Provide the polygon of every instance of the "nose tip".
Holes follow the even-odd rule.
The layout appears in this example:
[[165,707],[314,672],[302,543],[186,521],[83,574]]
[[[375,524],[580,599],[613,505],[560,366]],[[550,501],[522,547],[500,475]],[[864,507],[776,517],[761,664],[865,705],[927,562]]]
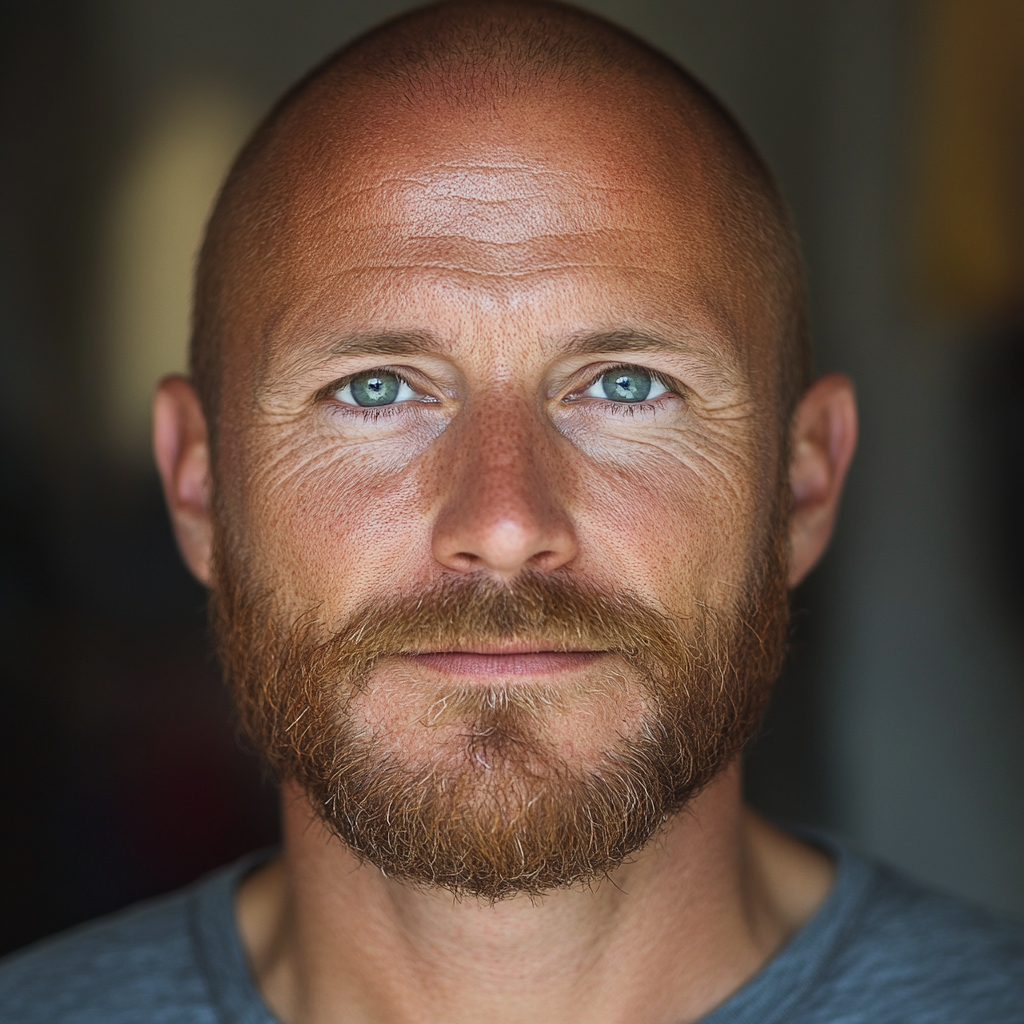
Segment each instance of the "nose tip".
[[451,477],[451,487],[434,524],[432,543],[434,558],[448,569],[464,573],[484,570],[507,580],[528,569],[548,573],[570,562],[577,554],[577,541],[571,520],[557,496],[559,475],[555,465],[542,467],[537,460],[536,445],[513,439],[506,430],[501,439],[489,442],[478,433],[459,454],[456,464],[460,467]]
[[544,523],[506,514],[493,517],[489,522],[479,519],[472,523],[466,523],[467,516],[460,516],[461,523],[449,522],[435,530],[434,557],[448,568],[461,572],[488,571],[509,580],[527,568],[548,573],[569,562],[575,554],[575,544],[568,530],[555,523]]

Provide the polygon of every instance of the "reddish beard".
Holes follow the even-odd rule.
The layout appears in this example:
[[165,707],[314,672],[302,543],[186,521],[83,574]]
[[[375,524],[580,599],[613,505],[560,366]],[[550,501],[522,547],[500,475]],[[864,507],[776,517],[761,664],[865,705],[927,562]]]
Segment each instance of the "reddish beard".
[[[782,660],[788,616],[784,536],[780,526],[749,575],[742,598],[728,614],[699,605],[693,617],[677,622],[626,593],[608,593],[579,583],[569,574],[525,574],[507,586],[475,577],[451,578],[423,591],[365,605],[335,630],[310,613],[297,619],[285,613],[272,593],[255,585],[241,560],[227,557],[221,541],[210,611],[219,651],[244,728],[279,777],[297,781],[326,825],[355,853],[393,878],[493,900],[593,882],[648,843],[666,821],[735,758],[755,733]],[[416,746],[429,752],[420,758],[404,755],[393,734],[367,722],[364,709],[373,699],[381,669],[414,652],[517,640],[542,643],[546,649],[607,651],[602,676],[582,694],[554,687],[454,685],[423,698]],[[630,702],[638,709],[629,734],[617,734],[586,763],[570,763],[549,740],[549,719],[587,701]]]

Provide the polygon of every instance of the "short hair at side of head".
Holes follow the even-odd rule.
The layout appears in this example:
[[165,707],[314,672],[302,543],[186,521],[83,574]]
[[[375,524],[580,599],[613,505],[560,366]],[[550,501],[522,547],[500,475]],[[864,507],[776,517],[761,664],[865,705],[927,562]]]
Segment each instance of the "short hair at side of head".
[[778,410],[784,450],[793,408],[811,380],[812,366],[804,270],[799,243],[788,209],[771,170],[738,122],[704,85],[671,59],[625,31],[592,14],[554,2],[451,0],[414,10],[381,25],[336,52],[289,90],[260,124],[232,167],[212,214],[197,266],[190,360],[191,373],[212,434],[217,429],[222,381],[223,335],[227,316],[224,286],[227,264],[239,257],[233,237],[239,222],[253,215],[245,207],[254,201],[255,182],[267,171],[268,151],[278,134],[312,102],[321,102],[375,82],[388,87],[396,102],[428,92],[453,108],[510,100],[543,82],[585,83],[621,81],[668,97],[708,129],[732,170],[731,192],[746,211],[741,225],[762,255],[775,305]]

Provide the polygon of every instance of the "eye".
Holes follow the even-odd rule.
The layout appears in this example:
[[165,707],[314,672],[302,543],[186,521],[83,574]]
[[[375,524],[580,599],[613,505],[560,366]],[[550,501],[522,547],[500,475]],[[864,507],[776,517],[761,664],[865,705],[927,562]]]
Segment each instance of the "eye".
[[620,366],[607,371],[582,393],[588,397],[602,398],[621,403],[637,403],[657,397],[669,391],[666,385],[648,370],[634,366]]
[[380,407],[418,398],[417,394],[404,379],[392,372],[382,369],[375,369],[354,376],[340,389],[334,393],[333,397],[346,404],[362,407]]

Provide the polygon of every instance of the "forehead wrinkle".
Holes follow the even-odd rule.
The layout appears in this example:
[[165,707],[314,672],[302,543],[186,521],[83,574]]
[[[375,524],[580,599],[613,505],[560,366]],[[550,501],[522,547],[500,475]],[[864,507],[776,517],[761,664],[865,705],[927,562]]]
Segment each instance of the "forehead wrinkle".
[[[575,336],[573,352],[679,350],[681,336],[693,338],[700,350],[724,349],[736,356],[742,331],[727,307],[712,297],[700,275],[681,278],[677,271],[636,264],[566,261],[539,266],[534,258],[523,271],[436,260],[407,263],[388,261],[344,266],[319,279],[300,299],[286,299],[264,322],[260,331],[266,359],[292,342],[316,358],[332,355],[398,355],[441,351],[446,345],[433,330],[419,326],[393,329],[360,328],[339,335],[336,325],[351,311],[349,297],[354,290],[379,311],[381,301],[391,308],[389,293],[393,292],[393,275],[409,275],[404,292],[413,284],[437,292],[441,302],[453,301],[448,289],[470,290],[466,297],[480,312],[517,314],[533,305],[530,293],[564,287],[560,280],[563,271],[594,270],[598,272],[612,270],[627,283],[639,274],[646,292],[653,278],[665,279],[676,296],[685,292],[689,297],[687,310],[676,310],[670,321],[664,321],[665,310],[651,318],[650,300],[641,303],[640,320],[660,325],[653,331],[626,327],[586,331]],[[635,318],[627,310],[624,316],[610,308],[597,316],[621,323]],[[400,303],[395,313],[404,319]]]
[[[475,268],[464,265],[439,260],[425,261],[418,263],[386,263],[376,264],[368,263],[360,267],[351,267],[349,272],[355,274],[387,270],[415,272],[421,271],[436,272],[443,275],[455,277],[460,275],[475,279],[494,280],[510,279],[519,282],[535,277],[542,277],[546,274],[567,270],[616,270],[628,272],[656,273],[639,264],[634,265],[609,261],[605,263],[593,262],[568,261],[532,267],[526,270],[487,268]],[[661,272],[665,276],[674,277],[666,272]]]
[[432,273],[481,279],[522,281],[567,271],[603,271],[648,277],[650,289],[656,279],[673,290],[707,287],[711,260],[694,266],[682,244],[675,259],[656,245],[644,245],[645,232],[636,231],[636,245],[623,238],[617,247],[613,242],[602,243],[601,233],[544,233],[531,238],[499,242],[452,234],[414,235],[398,239],[373,239],[338,246],[339,251],[325,257],[323,244],[311,244],[309,256],[293,260],[288,268],[278,268],[277,292],[287,287],[308,287],[323,292],[331,287],[345,289],[345,282],[366,274]]
[[[532,169],[511,182],[505,174],[490,175],[485,188],[477,175],[457,174],[392,174],[381,180],[368,179],[365,165],[354,179],[340,167],[307,188],[294,188],[288,214],[277,223],[284,236],[307,235],[307,244],[294,247],[309,253],[324,253],[323,246],[308,246],[308,235],[318,236],[335,253],[343,240],[353,250],[384,251],[390,258],[401,245],[434,244],[449,239],[513,249],[518,244],[612,244],[643,249],[641,260],[686,252],[699,238],[717,249],[729,249],[727,239],[716,239],[716,217],[703,197],[674,194],[676,190],[633,177],[610,183],[599,180],[607,175],[581,175],[574,171]],[[558,178],[556,188],[536,180],[543,175]]]
[[[513,238],[479,237],[439,225],[431,232],[429,223],[389,220],[370,224],[358,224],[333,228],[327,233],[307,234],[302,246],[298,237],[290,247],[295,253],[290,262],[292,266],[313,267],[333,273],[357,267],[408,267],[423,253],[423,265],[455,265],[464,254],[470,264],[518,257],[526,267],[538,270],[575,264],[564,256],[568,247],[574,253],[600,254],[601,259],[590,262],[608,266],[618,265],[627,266],[677,263],[688,259],[691,247],[684,236],[652,227],[627,225],[609,227],[567,226],[566,230],[546,229],[541,225],[532,226],[529,232]],[[553,264],[544,263],[545,257],[554,259]],[[713,253],[704,262],[709,267]]]
[[[498,177],[508,178],[513,175],[520,179],[543,178],[554,178],[571,189],[584,190],[588,193],[602,193],[636,192],[644,195],[661,193],[657,190],[633,186],[629,187],[601,184],[569,170],[525,166],[471,165],[452,162],[448,164],[432,164],[437,170],[433,172],[377,175],[365,184],[352,183],[346,190],[349,196],[358,197],[368,194],[417,188],[438,192],[443,198],[463,198],[487,201],[482,197],[471,192],[460,195],[444,183],[472,184],[474,179],[481,184],[488,183]],[[551,195],[550,186],[545,185],[534,194],[548,199]],[[367,178],[364,169],[359,176]]]
[[635,243],[659,241],[668,246],[675,245],[682,250],[682,242],[667,232],[651,230],[642,227],[616,226],[604,228],[582,228],[578,230],[556,231],[537,230],[523,238],[502,240],[496,239],[483,239],[465,235],[442,232],[434,234],[406,234],[401,241],[407,243],[437,243],[447,239],[452,241],[474,246],[482,252],[491,247],[498,251],[533,245],[562,241],[571,243],[576,247],[590,243],[600,245],[608,240],[628,245],[627,238],[636,240],[631,249],[634,253],[639,246]]
[[[511,201],[543,200],[546,205],[583,202],[600,195],[614,196],[635,195],[643,198],[661,194],[654,189],[634,186],[603,184],[578,174],[530,169],[482,171],[467,168],[430,176],[426,179],[411,184],[433,194],[434,201],[458,200],[486,205]],[[540,180],[546,177],[555,177],[557,188]]]
[[394,175],[394,162],[422,163],[414,157],[393,154],[386,160],[393,167],[383,170],[384,180],[368,180],[365,167],[355,180],[347,179],[344,170],[332,176],[334,188],[323,183],[310,191],[319,200],[320,214],[335,210],[334,219],[368,219],[377,227],[397,227],[399,231],[418,224],[423,234],[445,233],[512,238],[535,233],[529,229],[541,221],[570,230],[607,228],[609,216],[615,226],[630,226],[637,221],[679,220],[673,207],[686,198],[687,219],[710,220],[706,202],[672,194],[664,182],[658,187],[636,174],[616,173],[609,182],[608,168],[588,174],[532,166],[513,170],[419,167]]
[[[453,182],[447,174],[444,180],[391,179],[364,185],[349,185],[340,190],[325,190],[317,211],[323,215],[332,207],[343,210],[350,216],[358,209],[356,216],[372,216],[376,227],[399,227],[432,218],[438,209],[450,204],[455,215],[462,218],[476,207],[482,213],[497,210],[516,216],[556,218],[592,230],[603,230],[596,224],[614,208],[628,225],[636,217],[636,209],[627,213],[630,203],[640,204],[649,217],[652,196],[662,206],[669,197],[666,189],[643,188],[637,185],[605,185],[572,176],[563,176],[559,190],[538,182],[526,189],[521,182],[492,182],[490,188],[473,190],[459,187],[466,181]],[[389,210],[392,216],[381,219],[379,214]]]

